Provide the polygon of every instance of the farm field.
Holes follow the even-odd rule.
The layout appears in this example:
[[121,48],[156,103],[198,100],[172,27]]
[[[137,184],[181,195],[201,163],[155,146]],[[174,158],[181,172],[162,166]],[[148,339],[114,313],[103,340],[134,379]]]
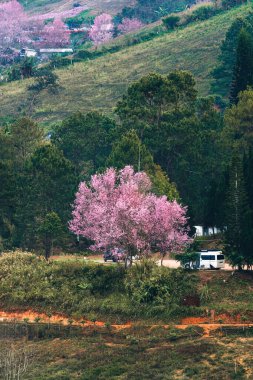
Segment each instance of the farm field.
[[[119,331],[108,328],[102,329],[95,327],[83,330],[75,336],[75,330],[68,334],[61,331],[61,337],[48,338],[48,337],[26,341],[25,346],[26,351],[32,356],[27,373],[23,376],[23,380],[43,380],[50,379],[55,380],[80,379],[84,380],[111,379],[169,379],[173,380],[180,379],[193,379],[197,380],[214,379],[251,379],[253,375],[252,369],[253,361],[252,347],[253,341],[251,328],[219,328],[206,337],[201,327],[195,326],[181,330],[169,325],[166,329],[158,326],[153,328],[141,325]],[[12,350],[24,346],[24,339],[10,342],[3,341],[0,350],[0,354],[6,349],[6,345],[13,343]]]
[[[164,74],[176,69],[188,70],[194,74],[200,95],[208,95],[211,81],[210,73],[217,63],[220,43],[224,38],[227,30],[235,18],[248,13],[251,6],[246,5],[218,15],[208,20],[197,23],[134,46],[127,47],[118,52],[105,55],[94,60],[77,63],[65,69],[55,70],[59,77],[61,88],[57,96],[43,91],[37,98],[33,116],[41,122],[53,122],[62,119],[71,113],[78,111],[85,112],[96,110],[110,114],[117,102],[126,91],[127,87],[134,81],[151,72],[158,72]],[[18,81],[1,86],[0,102],[1,106],[0,118],[16,117],[25,113],[29,103],[27,88],[31,80]]]
[[[165,268],[160,272],[174,277],[173,283],[177,281],[177,297],[168,294],[165,303],[153,302],[137,302],[126,290],[126,282],[138,274],[133,267],[130,273],[123,272],[121,266],[108,264],[104,265],[94,262],[94,256],[89,260],[76,256],[55,257],[48,263],[31,255],[19,253],[0,257],[0,361],[9,351],[18,357],[21,353],[29,358],[29,368],[23,376],[23,380],[122,379],[206,379],[207,374],[209,379],[250,379],[253,374],[252,370],[253,358],[252,350],[253,340],[253,300],[252,296],[253,278],[252,272],[212,271],[182,272],[178,269]],[[180,297],[182,283],[185,290],[195,292],[184,302]]]

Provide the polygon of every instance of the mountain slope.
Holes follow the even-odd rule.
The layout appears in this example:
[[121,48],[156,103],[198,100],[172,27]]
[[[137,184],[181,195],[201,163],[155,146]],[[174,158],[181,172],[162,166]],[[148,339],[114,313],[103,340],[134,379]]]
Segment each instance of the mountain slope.
[[[220,44],[227,30],[237,16],[247,14],[251,8],[250,6],[242,6],[212,18],[207,21],[188,26],[184,29],[175,31],[141,44],[126,48],[116,53],[104,56],[92,61],[81,62],[66,69],[57,70],[62,88],[58,96],[50,95],[45,92],[40,94],[34,116],[41,121],[51,121],[60,120],[70,113],[79,110],[85,112],[95,109],[105,112],[110,113],[118,100],[126,90],[131,82],[152,71],[165,74],[175,69],[182,69],[191,71],[195,76],[200,94],[208,95],[211,78],[209,73],[216,64]],[[9,83],[1,87],[0,100],[0,116],[5,117],[9,115],[17,116],[24,111],[27,97],[26,89],[29,81]]]

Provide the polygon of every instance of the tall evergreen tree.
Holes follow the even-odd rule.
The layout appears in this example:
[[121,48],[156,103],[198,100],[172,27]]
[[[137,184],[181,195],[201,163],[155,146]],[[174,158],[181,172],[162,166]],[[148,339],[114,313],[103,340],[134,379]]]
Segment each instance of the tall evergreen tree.
[[127,165],[133,166],[136,171],[145,171],[150,177],[152,184],[152,191],[158,195],[166,195],[170,200],[179,198],[179,196],[175,185],[171,182],[166,174],[159,165],[156,165],[150,152],[144,144],[142,144],[135,130],[130,130],[118,140],[114,144],[111,153],[106,162],[106,166],[112,166],[118,169],[122,169]]
[[224,251],[232,264],[241,268],[245,265],[252,265],[253,261],[253,254],[252,250],[253,242],[253,232],[252,213],[247,194],[244,176],[243,165],[242,159],[238,153],[235,153],[232,159],[230,171],[228,193],[227,192],[226,213],[225,251]]
[[248,86],[253,86],[253,39],[250,33],[243,28],[242,28],[239,35],[236,53],[236,61],[233,72],[233,77],[230,94],[230,99],[231,103],[238,103],[238,94],[242,91],[246,90]]

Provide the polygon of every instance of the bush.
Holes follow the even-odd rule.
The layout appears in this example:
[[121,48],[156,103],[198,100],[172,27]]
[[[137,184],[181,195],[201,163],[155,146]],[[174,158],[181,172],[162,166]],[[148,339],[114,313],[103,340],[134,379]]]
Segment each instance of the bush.
[[181,304],[187,295],[196,294],[196,277],[187,273],[183,269],[172,270],[168,268],[158,267],[153,261],[143,261],[142,263],[138,263],[128,271],[125,280],[125,286],[129,295],[134,301],[142,303],[169,304]]
[[216,14],[219,10],[217,10],[214,6],[210,5],[205,5],[207,6],[202,6],[195,9],[192,13],[187,16],[187,23],[193,22],[196,21],[203,21],[208,19]]
[[176,25],[177,27],[180,21],[180,17],[175,15],[170,15],[170,16],[163,18],[162,21],[165,27],[169,30],[175,29]]
[[247,3],[247,0],[223,0],[222,3],[222,7],[227,10],[228,9],[232,8],[236,6],[243,5],[241,4]]
[[40,302],[53,300],[57,295],[56,289],[53,289],[50,283],[52,280],[52,272],[50,267],[44,259],[41,259],[30,253],[17,252],[15,253],[3,254],[0,259],[0,300],[13,304],[25,304],[31,302]]
[[89,266],[84,267],[83,271],[85,279],[84,283],[89,284],[89,288],[92,293],[97,293],[104,294],[115,291],[124,291],[123,287],[123,283],[125,274],[125,270],[121,267],[97,265]]
[[79,58],[84,60],[88,59],[92,59],[93,54],[91,54],[93,53],[87,50],[79,50],[76,55],[78,59]]

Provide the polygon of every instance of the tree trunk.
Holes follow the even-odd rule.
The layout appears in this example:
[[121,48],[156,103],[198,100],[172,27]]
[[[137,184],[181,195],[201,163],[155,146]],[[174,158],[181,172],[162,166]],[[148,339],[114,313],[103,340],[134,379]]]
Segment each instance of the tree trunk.
[[52,243],[51,239],[47,238],[46,237],[44,245],[45,249],[45,257],[47,261],[48,261],[51,255]]

